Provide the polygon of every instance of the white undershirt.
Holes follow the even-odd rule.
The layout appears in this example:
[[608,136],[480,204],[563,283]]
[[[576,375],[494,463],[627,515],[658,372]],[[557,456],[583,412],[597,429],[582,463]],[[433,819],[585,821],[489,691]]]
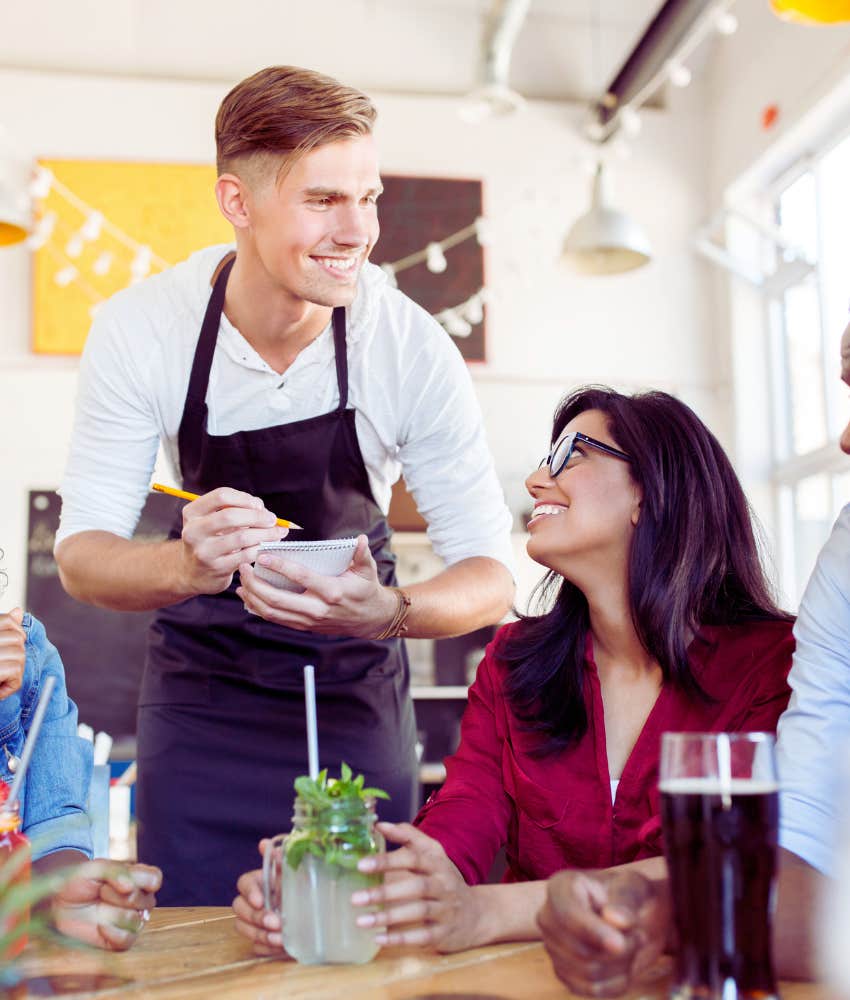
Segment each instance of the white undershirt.
[[[388,510],[392,486],[401,471],[428,525],[429,540],[447,565],[472,556],[489,556],[512,568],[510,518],[486,442],[481,415],[465,363],[448,335],[432,317],[399,291],[388,287],[381,268],[365,265],[354,302],[348,311],[349,406],[355,408],[355,427],[374,498],[384,513]],[[83,353],[69,460],[61,487],[63,505],[57,541],[82,530],[104,530],[130,538],[147,495],[160,440],[176,483],[180,484],[177,438],[192,361],[210,291],[210,277],[230,246],[204,248],[176,267],[114,295],[98,312]],[[339,403],[331,327],[299,353],[284,374],[275,373],[223,315],[208,388],[208,433],[221,435],[302,420],[331,411]]]
[[618,787],[620,782],[619,779],[610,779],[611,797],[612,803],[615,801]]

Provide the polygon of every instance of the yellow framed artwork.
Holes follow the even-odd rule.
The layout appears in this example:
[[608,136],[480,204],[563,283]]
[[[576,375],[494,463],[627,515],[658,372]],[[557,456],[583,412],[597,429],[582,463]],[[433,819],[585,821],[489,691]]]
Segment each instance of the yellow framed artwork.
[[[134,263],[139,278],[184,259],[201,246],[232,240],[232,230],[219,213],[214,192],[216,169],[211,165],[41,159],[38,164],[52,175],[50,189],[40,204],[43,243],[33,254],[33,351],[44,354],[72,355],[81,353],[97,304],[134,281]],[[138,259],[140,247],[148,265]]]

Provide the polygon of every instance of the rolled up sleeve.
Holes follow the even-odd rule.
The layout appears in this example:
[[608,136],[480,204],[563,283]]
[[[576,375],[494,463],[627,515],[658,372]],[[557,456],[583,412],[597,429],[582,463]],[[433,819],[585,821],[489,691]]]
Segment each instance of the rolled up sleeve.
[[33,657],[37,682],[33,687],[32,696],[23,708],[22,720],[24,731],[28,732],[39,696],[46,679],[51,676],[56,680],[26,776],[26,789],[22,827],[31,842],[35,859],[65,848],[77,850],[92,857],[91,826],[86,810],[92,767],[92,744],[77,736],[77,707],[67,694],[63,665],[57,650],[47,638],[43,626],[33,618],[27,641],[27,657]]

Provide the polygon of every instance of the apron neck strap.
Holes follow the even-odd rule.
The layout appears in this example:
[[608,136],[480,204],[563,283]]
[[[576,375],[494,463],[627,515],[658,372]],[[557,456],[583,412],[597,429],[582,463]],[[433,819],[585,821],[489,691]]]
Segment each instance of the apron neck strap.
[[[206,309],[192,366],[187,393],[187,403],[190,398],[204,406],[209,379],[224,303],[228,278],[236,259],[235,255],[226,261],[218,273]],[[339,411],[344,413],[348,402],[348,376],[345,307],[334,307],[332,317],[336,371],[339,395]]]
[[236,259],[235,255],[220,268],[207,305],[192,366],[187,393],[187,400],[192,399],[203,405],[205,401],[211,367],[217,339],[221,316],[223,309],[228,278]]
[[335,356],[336,370],[339,394],[339,411],[344,412],[347,406],[348,398],[348,376],[346,330],[346,316],[344,307],[334,307],[332,316]]

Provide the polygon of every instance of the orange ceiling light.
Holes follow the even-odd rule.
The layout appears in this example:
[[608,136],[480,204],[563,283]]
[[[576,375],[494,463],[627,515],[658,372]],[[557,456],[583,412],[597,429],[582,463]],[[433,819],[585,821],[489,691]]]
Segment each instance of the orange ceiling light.
[[850,21],[850,0],[770,0],[771,6],[774,12],[783,19],[797,23],[814,24],[830,24]]

